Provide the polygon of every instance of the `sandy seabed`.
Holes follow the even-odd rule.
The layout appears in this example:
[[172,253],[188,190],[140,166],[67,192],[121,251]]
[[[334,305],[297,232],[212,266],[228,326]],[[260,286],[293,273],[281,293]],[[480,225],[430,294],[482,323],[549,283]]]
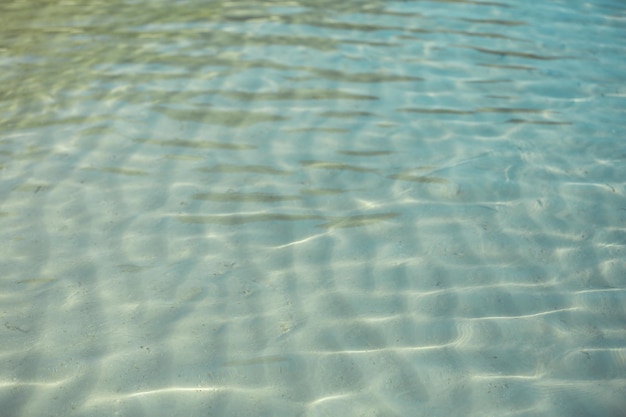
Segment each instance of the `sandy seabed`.
[[479,2],[280,1],[148,3],[124,0],[48,4],[24,0],[1,5],[0,62],[0,414],[4,417],[49,416],[552,416],[623,416],[626,409],[626,142],[625,9],[620,1],[548,1],[532,6],[510,1]]

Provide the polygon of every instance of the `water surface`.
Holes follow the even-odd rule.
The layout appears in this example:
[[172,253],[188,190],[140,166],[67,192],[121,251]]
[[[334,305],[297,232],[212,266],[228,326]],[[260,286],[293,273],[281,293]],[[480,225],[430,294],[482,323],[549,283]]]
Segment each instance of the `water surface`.
[[626,228],[626,113],[626,9],[620,1],[372,1],[60,1],[15,0],[0,4],[0,407],[5,416],[503,416],[619,416],[626,407]]

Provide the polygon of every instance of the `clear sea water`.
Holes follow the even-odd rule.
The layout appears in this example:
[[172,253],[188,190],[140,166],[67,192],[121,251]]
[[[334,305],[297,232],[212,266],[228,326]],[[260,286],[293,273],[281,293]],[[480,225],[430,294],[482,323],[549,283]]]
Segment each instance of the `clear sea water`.
[[381,416],[625,416],[626,404],[626,3],[620,0],[287,1],[5,0],[0,5],[0,413],[1,417],[52,416]]

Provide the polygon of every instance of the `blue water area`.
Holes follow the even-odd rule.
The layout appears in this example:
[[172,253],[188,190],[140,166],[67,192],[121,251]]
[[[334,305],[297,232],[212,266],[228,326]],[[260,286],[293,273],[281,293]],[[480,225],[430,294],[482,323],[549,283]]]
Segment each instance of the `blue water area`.
[[0,415],[4,416],[448,416],[623,416],[626,403],[626,4],[620,0],[518,2],[513,0],[349,1],[306,0],[178,1],[152,0],[4,0],[0,7]]

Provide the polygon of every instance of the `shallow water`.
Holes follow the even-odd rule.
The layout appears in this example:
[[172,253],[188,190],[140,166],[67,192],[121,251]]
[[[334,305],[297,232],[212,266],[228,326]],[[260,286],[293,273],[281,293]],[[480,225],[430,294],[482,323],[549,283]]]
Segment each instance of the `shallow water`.
[[0,8],[0,402],[3,416],[530,416],[620,416],[626,408],[626,164],[626,8],[621,1],[550,1],[525,3],[510,1],[163,1],[127,0],[47,2],[28,0],[3,2]]

